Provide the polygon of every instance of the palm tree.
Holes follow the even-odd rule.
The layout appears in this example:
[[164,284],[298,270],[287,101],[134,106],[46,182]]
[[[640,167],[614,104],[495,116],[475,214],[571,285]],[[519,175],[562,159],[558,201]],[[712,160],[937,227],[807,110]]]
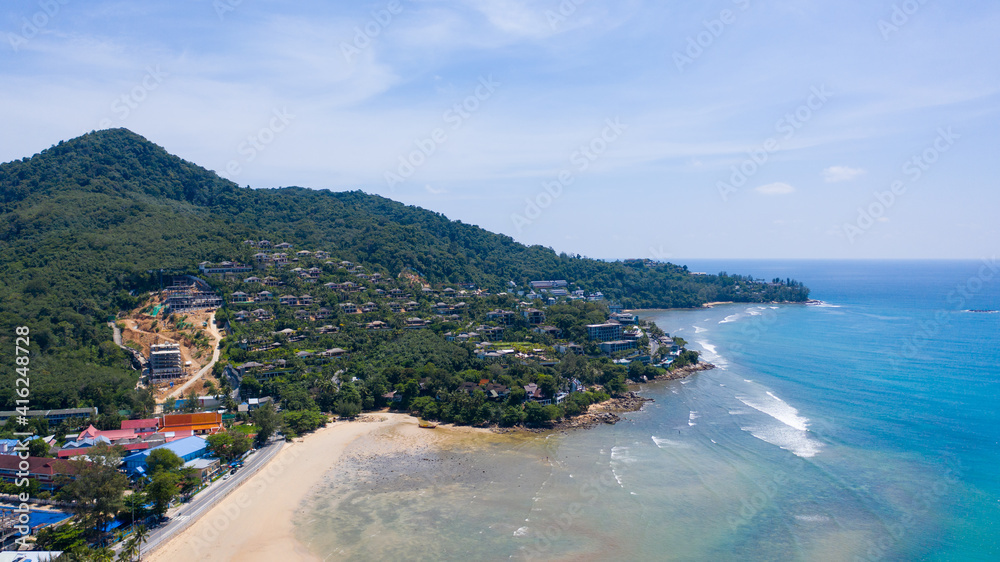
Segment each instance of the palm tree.
[[131,562],[134,560],[141,560],[141,547],[148,537],[148,528],[144,525],[139,525],[128,539],[124,542],[122,550],[118,557],[118,562]]

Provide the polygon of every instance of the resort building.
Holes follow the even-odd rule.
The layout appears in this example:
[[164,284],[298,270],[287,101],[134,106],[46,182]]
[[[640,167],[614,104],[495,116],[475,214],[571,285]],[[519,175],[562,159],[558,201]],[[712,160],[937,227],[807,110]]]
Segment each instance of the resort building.
[[509,324],[515,319],[515,312],[500,309],[496,309],[487,313],[486,317],[488,321],[494,321],[505,324]]
[[618,340],[622,338],[622,325],[615,322],[607,322],[609,323],[586,325],[588,337],[592,340],[601,341],[607,341]]
[[199,264],[199,271],[206,275],[219,274],[229,274],[244,273],[252,271],[252,267],[233,262],[225,261],[218,264],[213,264],[209,262],[203,262]]
[[617,341],[608,341],[600,343],[599,346],[602,352],[607,354],[611,354],[616,352],[635,348],[636,342],[632,340],[619,340]]
[[163,448],[173,451],[179,457],[186,462],[203,457],[209,452],[207,442],[203,437],[191,436],[168,443],[126,456],[123,460],[123,464],[126,471],[130,476],[146,476],[146,463],[152,451]]
[[638,324],[638,319],[635,315],[631,313],[621,312],[617,312],[610,315],[611,320],[616,321],[622,324]]
[[533,308],[529,308],[523,311],[523,315],[529,325],[539,325],[545,322],[545,315],[543,311]]
[[[98,408],[92,407],[90,408],[81,408],[50,410],[36,410],[27,412],[28,417],[43,417],[52,425],[57,424],[66,419],[77,418],[86,420],[98,416]],[[16,411],[0,411],[0,423],[4,423],[11,417],[21,416],[22,414]]]
[[545,290],[550,289],[565,287],[569,284],[566,280],[547,280],[545,281],[531,281],[529,286],[533,289]]
[[[0,478],[4,483],[15,484],[20,478],[27,478],[38,482],[41,490],[46,491],[56,490],[58,486],[57,482],[60,476],[73,474],[73,465],[64,460],[42,457],[29,457],[25,460],[16,455],[0,455]],[[26,471],[22,468],[21,462],[25,462],[29,465]]]

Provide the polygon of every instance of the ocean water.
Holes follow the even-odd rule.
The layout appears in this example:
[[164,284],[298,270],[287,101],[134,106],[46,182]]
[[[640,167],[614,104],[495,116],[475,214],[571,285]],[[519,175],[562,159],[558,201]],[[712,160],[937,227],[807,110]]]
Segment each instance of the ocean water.
[[719,368],[683,380],[644,385],[640,393],[656,400],[616,425],[575,432],[489,437],[373,463],[370,459],[330,477],[297,520],[301,539],[328,559],[506,560],[1000,560],[1000,315],[966,311],[1000,308],[1000,264],[989,262],[687,262],[693,271],[749,273],[761,278],[792,277],[805,282],[822,305],[724,305],[702,310],[643,311],[667,332],[682,337]]

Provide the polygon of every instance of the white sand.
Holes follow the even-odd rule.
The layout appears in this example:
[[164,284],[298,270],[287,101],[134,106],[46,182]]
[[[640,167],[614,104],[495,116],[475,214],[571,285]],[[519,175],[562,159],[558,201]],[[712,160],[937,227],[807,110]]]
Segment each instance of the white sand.
[[[338,422],[285,446],[277,456],[239,488],[221,501],[193,524],[156,550],[146,559],[156,562],[175,561],[179,562],[237,560],[241,562],[291,560],[315,561],[319,559],[295,539],[292,518],[311,490],[334,466],[352,441],[375,431],[390,428],[412,436],[426,433],[429,438],[434,431],[416,430],[417,420],[407,415],[379,413],[366,416],[379,421]],[[412,445],[409,439],[395,440],[384,440],[385,451],[390,452],[395,445],[404,448]]]

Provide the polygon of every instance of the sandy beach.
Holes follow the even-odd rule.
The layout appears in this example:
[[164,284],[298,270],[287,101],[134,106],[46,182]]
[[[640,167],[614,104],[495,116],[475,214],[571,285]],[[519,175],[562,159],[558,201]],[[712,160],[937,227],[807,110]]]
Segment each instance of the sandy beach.
[[295,538],[293,516],[313,489],[335,468],[352,442],[363,437],[371,437],[380,454],[390,455],[460,434],[487,432],[470,428],[440,427],[434,430],[419,429],[417,418],[402,414],[372,413],[361,417],[359,421],[334,423],[288,445],[266,466],[238,489],[214,506],[211,510],[148,557],[153,562],[189,562],[195,560],[238,560],[242,562],[285,560],[316,561],[320,559]]

